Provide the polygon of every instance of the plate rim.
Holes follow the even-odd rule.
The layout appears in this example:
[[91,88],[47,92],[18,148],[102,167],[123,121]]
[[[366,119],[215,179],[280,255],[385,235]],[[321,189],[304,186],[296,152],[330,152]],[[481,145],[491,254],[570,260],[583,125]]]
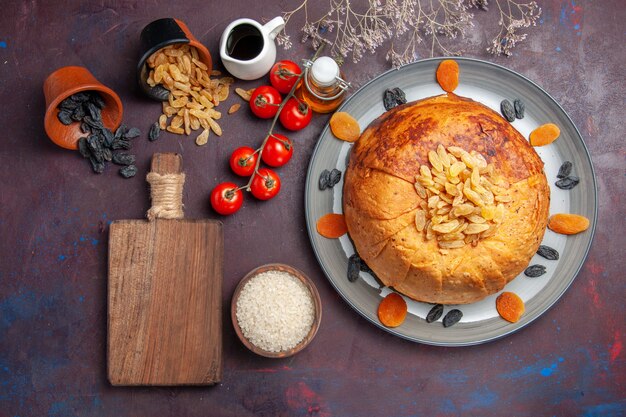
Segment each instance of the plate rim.
[[451,342],[441,342],[424,339],[420,339],[403,334],[392,328],[387,327],[365,315],[335,283],[329,276],[329,272],[321,259],[313,239],[315,231],[311,222],[309,205],[310,177],[312,173],[314,159],[329,128],[329,120],[317,137],[317,141],[310,158],[305,181],[304,203],[305,207],[305,220],[310,243],[318,263],[327,279],[335,290],[350,307],[369,322],[389,333],[409,341],[433,346],[458,347],[478,345],[501,339],[514,333],[526,327],[550,310],[569,288],[577,277],[586,262],[595,236],[598,214],[598,201],[597,180],[593,163],[589,150],[578,128],[566,110],[542,87],[527,77],[502,65],[480,59],[467,57],[452,57],[444,56],[421,59],[397,68],[390,69],[376,76],[359,87],[351,96],[347,98],[335,112],[342,111],[363,89],[389,74],[413,66],[424,63],[442,61],[448,59],[459,61],[466,61],[497,68],[520,78],[536,88],[554,105],[560,110],[572,126],[582,145],[585,156],[589,162],[593,187],[593,216],[590,229],[590,236],[581,261],[575,271],[572,278],[563,289],[551,299],[546,306],[527,321],[516,326],[517,323],[511,323],[510,329],[500,334],[478,340]]

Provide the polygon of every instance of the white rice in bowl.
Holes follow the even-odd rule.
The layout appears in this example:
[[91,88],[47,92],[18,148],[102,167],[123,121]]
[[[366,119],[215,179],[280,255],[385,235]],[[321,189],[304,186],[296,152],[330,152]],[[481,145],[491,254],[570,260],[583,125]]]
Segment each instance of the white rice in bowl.
[[309,289],[296,277],[288,272],[273,270],[255,274],[244,286],[236,303],[236,318],[245,338],[257,347],[269,352],[280,352],[290,350],[300,343],[308,334],[314,322],[315,312],[313,297]]

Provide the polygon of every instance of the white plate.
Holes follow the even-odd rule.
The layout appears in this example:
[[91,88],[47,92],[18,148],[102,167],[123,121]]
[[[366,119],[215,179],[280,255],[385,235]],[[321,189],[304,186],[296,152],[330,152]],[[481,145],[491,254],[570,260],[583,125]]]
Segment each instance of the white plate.
[[[551,145],[535,148],[543,161],[551,192],[550,213],[573,213],[583,215],[590,219],[591,227],[584,233],[567,237],[547,230],[542,243],[558,250],[561,258],[557,261],[549,261],[536,255],[530,262],[547,266],[547,273],[538,278],[528,278],[521,274],[503,289],[517,294],[525,301],[526,311],[518,323],[510,323],[500,318],[495,307],[496,293],[476,303],[459,306],[446,306],[444,314],[452,308],[459,308],[463,313],[463,319],[451,328],[444,328],[440,321],[428,324],[424,319],[432,305],[411,300],[406,297],[409,313],[401,326],[392,329],[382,326],[377,317],[378,304],[391,290],[381,286],[372,276],[362,272],[360,280],[351,284],[346,277],[349,256],[354,253],[354,246],[347,235],[337,239],[325,239],[316,232],[316,220],[329,212],[342,213],[342,196],[343,180],[331,190],[319,191],[318,184],[320,173],[325,169],[338,168],[343,174],[352,144],[335,139],[327,126],[323,131],[312,156],[307,176],[305,195],[306,221],[313,248],[320,264],[330,282],[344,299],[359,313],[374,324],[393,334],[413,341],[435,345],[458,346],[478,344],[499,338],[518,330],[536,319],[558,300],[574,279],[584,262],[592,241],[597,215],[597,194],[595,177],[588,151],[576,127],[560,105],[536,84],[521,75],[503,67],[484,61],[466,58],[455,58],[460,67],[460,83],[455,93],[482,103],[499,112],[501,100],[520,98],[526,105],[525,118],[513,122],[513,126],[526,138],[535,127],[548,122],[557,124],[561,130],[561,137]],[[385,111],[382,101],[383,92],[389,88],[400,87],[406,94],[408,102],[444,93],[436,82],[435,73],[441,57],[421,61],[384,73],[363,86],[347,100],[340,109],[355,117],[363,130]],[[573,173],[580,178],[580,183],[571,191],[561,190],[554,185],[559,167],[566,159],[573,163]]]

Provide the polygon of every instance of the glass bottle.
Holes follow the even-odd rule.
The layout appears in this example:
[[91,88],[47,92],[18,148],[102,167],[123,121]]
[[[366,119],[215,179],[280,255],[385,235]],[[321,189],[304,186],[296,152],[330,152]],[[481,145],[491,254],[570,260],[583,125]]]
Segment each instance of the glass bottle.
[[296,92],[297,97],[307,103],[312,110],[318,113],[328,113],[336,110],[345,98],[345,90],[351,85],[345,81],[338,65],[335,60],[327,56],[323,56],[313,61],[304,61],[305,74],[301,83]]

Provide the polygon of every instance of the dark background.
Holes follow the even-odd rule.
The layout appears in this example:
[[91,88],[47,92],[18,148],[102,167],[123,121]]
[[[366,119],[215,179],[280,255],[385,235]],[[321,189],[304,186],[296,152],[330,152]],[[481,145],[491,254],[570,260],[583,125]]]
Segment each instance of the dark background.
[[[154,144],[142,137],[135,142],[139,173],[132,181],[119,178],[113,165],[98,177],[77,154],[54,146],[43,130],[44,101],[41,84],[49,73],[64,65],[82,65],[119,94],[125,106],[124,121],[145,131],[160,115],[160,105],[141,96],[135,86],[135,71],[139,34],[144,25],[157,18],[171,16],[183,20],[217,60],[219,35],[228,23],[242,16],[266,20],[295,7],[297,2],[277,1],[82,2],[81,1],[4,1],[0,18],[0,263],[0,416],[349,416],[552,416],[623,416],[626,412],[624,333],[624,182],[625,6],[623,1],[542,1],[542,19],[510,58],[490,56],[485,50],[496,29],[497,11],[477,12],[476,26],[459,43],[468,55],[504,65],[536,81],[564,106],[582,133],[592,157],[598,181],[599,219],[592,250],[579,276],[557,304],[532,325],[504,339],[477,347],[445,348],[415,344],[387,334],[356,314],[334,291],[315,260],[305,228],[303,194],[307,165],[318,135],[328,118],[317,115],[307,129],[291,136],[296,144],[294,159],[280,170],[284,188],[276,199],[261,204],[248,196],[241,212],[223,219],[225,232],[224,301],[224,378],[219,386],[195,388],[115,388],[107,384],[105,366],[108,221],[141,218],[150,204],[144,176],[154,151],[182,152],[187,176],[184,198],[187,218],[218,218],[208,207],[208,192],[218,182],[235,179],[227,167],[227,157],[236,146],[259,144],[269,122],[253,119],[245,109],[220,121],[225,133],[220,139],[212,135],[207,146],[197,147],[191,138],[165,134]],[[317,283],[325,311],[319,333],[309,348],[288,360],[268,360],[253,355],[237,340],[227,315],[231,294],[240,278],[252,268],[270,262],[284,262],[303,270]],[[368,55],[357,65],[347,62],[343,71],[357,87],[388,68],[382,47],[378,55]],[[311,52],[297,41],[302,14],[289,24],[295,47],[279,51],[279,58],[298,60]],[[312,9],[328,7],[324,0],[309,0]],[[219,109],[223,111],[240,99],[233,95]],[[236,84],[245,88],[260,85],[260,81]],[[431,55],[427,46],[421,49],[421,58]]]

